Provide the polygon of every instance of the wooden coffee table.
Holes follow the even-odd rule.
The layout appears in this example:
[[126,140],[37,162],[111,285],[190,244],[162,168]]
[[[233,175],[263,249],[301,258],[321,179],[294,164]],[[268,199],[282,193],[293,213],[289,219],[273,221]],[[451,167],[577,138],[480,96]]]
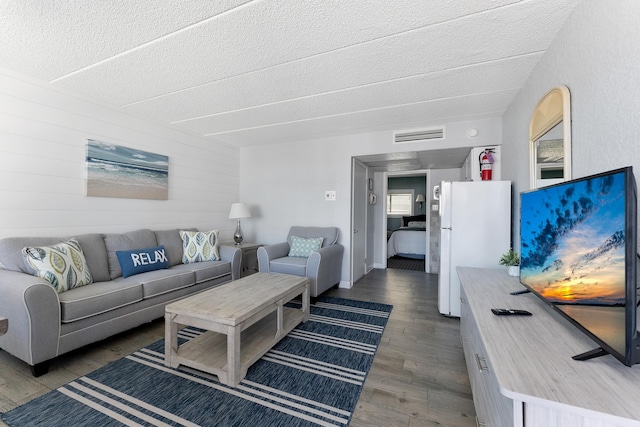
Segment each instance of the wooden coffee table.
[[[217,375],[222,383],[236,387],[245,376],[248,368],[300,323],[309,320],[309,279],[297,276],[269,273],[257,273],[169,304],[165,307],[165,365],[175,368],[182,365]],[[178,347],[177,333],[182,324],[208,330],[198,337]],[[302,295],[302,305],[300,309],[283,306],[298,295]]]

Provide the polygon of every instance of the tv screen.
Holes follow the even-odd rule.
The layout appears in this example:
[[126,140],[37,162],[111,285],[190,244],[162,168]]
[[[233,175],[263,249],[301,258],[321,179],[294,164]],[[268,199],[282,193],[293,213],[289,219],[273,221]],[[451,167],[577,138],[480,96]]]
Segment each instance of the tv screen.
[[594,340],[601,347],[573,358],[581,360],[609,353],[628,366],[639,362],[636,338],[637,295],[636,272],[636,191],[632,168],[629,167],[521,193],[520,248],[521,255],[520,282],[553,307]]

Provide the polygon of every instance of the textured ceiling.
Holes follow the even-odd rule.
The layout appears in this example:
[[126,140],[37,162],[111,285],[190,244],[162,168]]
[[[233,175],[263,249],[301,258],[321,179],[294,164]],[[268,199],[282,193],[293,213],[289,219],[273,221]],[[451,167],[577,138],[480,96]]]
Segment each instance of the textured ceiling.
[[2,66],[121,107],[131,112],[175,125],[193,134],[242,147],[367,131],[401,129],[427,122],[438,123],[501,115],[512,100],[579,0],[404,0],[400,2],[385,0],[189,0],[109,0],[3,0],[0,4],[0,62]]

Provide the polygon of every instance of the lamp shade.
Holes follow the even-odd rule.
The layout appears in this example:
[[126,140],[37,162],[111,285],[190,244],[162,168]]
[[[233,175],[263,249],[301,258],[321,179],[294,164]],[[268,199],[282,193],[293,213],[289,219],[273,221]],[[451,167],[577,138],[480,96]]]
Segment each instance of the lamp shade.
[[425,200],[425,195],[423,194],[418,194],[415,201],[418,202],[424,202]]
[[244,218],[251,217],[251,213],[247,207],[244,203],[232,203],[230,211],[229,218]]

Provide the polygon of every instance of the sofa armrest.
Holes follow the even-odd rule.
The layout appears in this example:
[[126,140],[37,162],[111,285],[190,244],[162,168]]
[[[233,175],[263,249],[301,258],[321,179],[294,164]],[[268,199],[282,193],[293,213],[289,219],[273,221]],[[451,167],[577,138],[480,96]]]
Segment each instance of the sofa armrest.
[[311,254],[307,263],[307,275],[315,285],[316,289],[312,289],[311,294],[316,297],[328,289],[332,286],[340,282],[342,275],[342,261],[344,250],[344,246],[340,244],[334,244],[319,249]]
[[259,268],[259,272],[270,272],[270,268],[269,264],[271,260],[286,257],[290,251],[290,247],[288,242],[284,242],[280,243],[259,247],[257,251],[258,262]]
[[241,276],[241,272],[242,250],[236,247],[232,246],[219,245],[219,252],[221,260],[230,262],[232,270],[232,280],[238,280]]
[[61,324],[60,305],[57,293],[53,287],[42,279],[24,273],[7,270],[0,270],[0,315],[9,319],[10,327],[6,334],[0,337],[0,348],[17,357],[32,366],[39,363],[44,362],[57,356]]

